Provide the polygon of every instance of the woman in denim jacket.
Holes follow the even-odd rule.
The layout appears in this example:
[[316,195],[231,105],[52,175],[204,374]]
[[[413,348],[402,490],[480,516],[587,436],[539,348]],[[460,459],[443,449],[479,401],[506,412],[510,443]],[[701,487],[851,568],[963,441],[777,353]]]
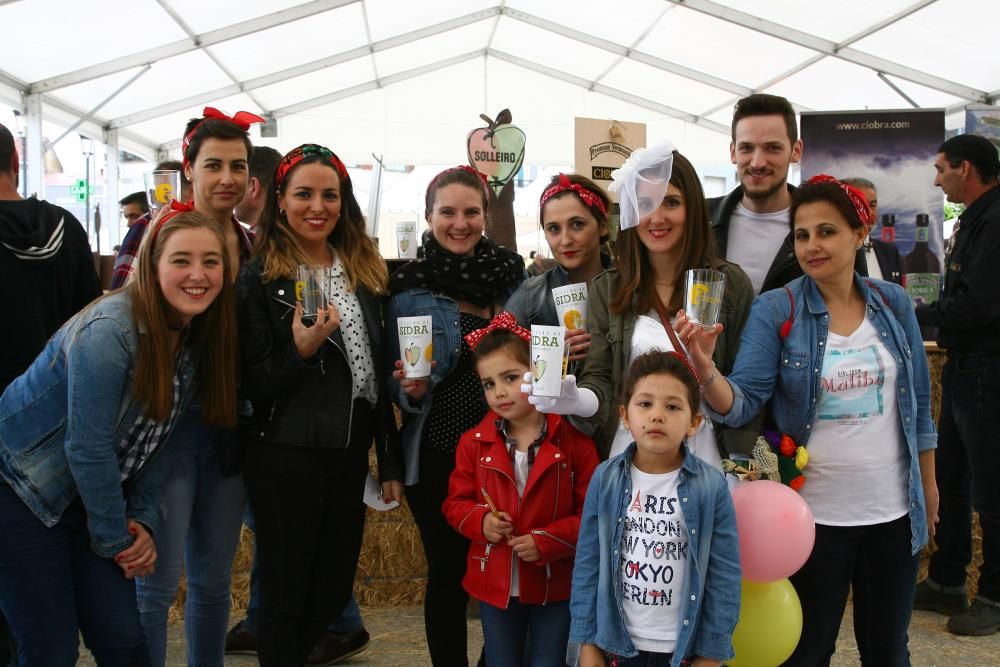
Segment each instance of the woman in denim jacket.
[[148,665],[149,659],[135,599],[134,577],[152,573],[156,562],[155,531],[159,525],[160,489],[172,463],[167,441],[179,417],[197,391],[208,423],[233,426],[236,407],[233,290],[225,276],[224,234],[217,223],[194,211],[161,215],[139,251],[140,263],[132,284],[93,303],[56,333],[30,368],[11,384],[0,399],[0,599],[25,664],[59,667],[76,665],[79,633],[101,665]]
[[816,518],[816,543],[808,562],[791,579],[803,606],[803,634],[787,665],[827,665],[833,653],[849,589],[853,589],[855,629],[862,664],[909,665],[907,634],[920,552],[937,522],[937,493],[934,475],[935,429],[931,419],[929,373],[918,325],[907,292],[892,283],[860,277],[853,269],[853,255],[866,238],[872,215],[860,191],[821,175],[795,191],[790,211],[796,256],[806,275],[755,299],[734,370],[726,379],[719,379],[710,357],[711,337],[682,321],[681,339],[693,339],[692,358],[705,382],[705,400],[723,422],[740,425],[770,400],[770,415],[780,431],[809,449],[801,492]]
[[430,229],[424,240],[425,258],[409,262],[390,276],[391,297],[386,316],[386,344],[396,345],[398,317],[431,315],[433,335],[433,366],[428,379],[404,379],[400,369],[392,377],[393,396],[403,414],[401,438],[405,461],[407,497],[419,529],[428,565],[424,623],[433,665],[451,667],[467,664],[465,608],[469,597],[462,587],[469,542],[448,525],[440,508],[447,496],[449,476],[455,465],[455,454],[460,436],[481,421],[487,409],[468,345],[462,336],[485,326],[525,276],[522,257],[482,236],[489,197],[482,174],[466,166],[442,171],[429,184],[425,198],[426,216]]

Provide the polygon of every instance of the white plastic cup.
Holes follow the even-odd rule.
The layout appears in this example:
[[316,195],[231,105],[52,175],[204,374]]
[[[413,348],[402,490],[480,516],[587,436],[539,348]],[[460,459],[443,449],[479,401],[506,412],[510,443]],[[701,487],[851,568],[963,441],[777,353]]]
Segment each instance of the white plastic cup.
[[396,234],[398,258],[403,259],[415,259],[417,256],[417,235],[415,222],[398,222],[396,225]]
[[560,397],[562,390],[562,381],[566,368],[565,327],[559,326],[531,325],[531,368],[533,389],[532,393],[537,396],[552,397]]
[[433,358],[433,341],[432,316],[416,316],[414,317],[400,317],[397,321],[397,331],[400,349],[400,356],[403,366],[404,378],[428,378],[431,373],[431,362]]
[[568,329],[587,329],[588,305],[588,292],[587,283],[581,282],[551,289],[560,324]]

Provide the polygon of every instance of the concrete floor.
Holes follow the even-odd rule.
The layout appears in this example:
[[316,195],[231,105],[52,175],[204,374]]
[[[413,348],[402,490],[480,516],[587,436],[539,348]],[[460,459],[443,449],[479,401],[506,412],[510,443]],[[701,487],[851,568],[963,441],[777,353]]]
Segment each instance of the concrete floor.
[[[341,664],[387,667],[430,665],[424,638],[422,609],[418,607],[397,608],[364,608],[363,615],[372,640],[367,651]],[[913,667],[995,667],[1000,665],[1000,634],[982,638],[960,637],[945,631],[945,617],[931,612],[914,612],[910,633],[910,647]],[[837,652],[831,663],[833,667],[843,667],[859,664],[849,609],[842,626]],[[169,667],[186,665],[182,623],[172,623],[170,627],[170,640],[168,662]],[[470,620],[468,627],[470,664],[474,665],[481,647],[481,631],[478,621]],[[252,657],[228,656],[225,662],[226,667],[252,667],[259,663]],[[92,667],[94,663],[88,653],[77,665]]]

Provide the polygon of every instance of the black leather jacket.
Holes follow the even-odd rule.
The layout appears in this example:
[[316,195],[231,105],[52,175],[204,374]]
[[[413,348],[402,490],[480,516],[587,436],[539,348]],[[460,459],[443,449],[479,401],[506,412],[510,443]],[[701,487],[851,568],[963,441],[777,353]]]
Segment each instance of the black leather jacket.
[[[778,250],[766,274],[760,290],[761,294],[772,289],[780,288],[804,274],[795,256],[793,236],[790,229]],[[711,220],[711,227],[716,239],[718,253],[722,257],[727,257],[728,232],[730,217],[745,194],[740,184],[724,196],[706,200]],[[863,250],[857,253],[855,261],[855,270],[863,276],[868,276],[867,265]],[[796,187],[789,184],[788,188],[790,193],[795,191]],[[883,275],[889,280],[889,275],[883,271]]]
[[[294,280],[280,279],[264,284],[261,279],[263,262],[256,257],[241,269],[237,282],[238,316],[242,363],[242,387],[254,406],[252,437],[272,443],[300,446],[344,448],[348,446],[353,422],[352,376],[340,330],[335,331],[314,357],[303,361],[294,345],[291,325],[295,302]],[[380,481],[397,480],[403,477],[399,439],[388,389],[379,381],[374,429]],[[381,302],[360,284],[356,292],[364,317],[376,368],[376,378],[382,379],[388,376],[382,340]]]

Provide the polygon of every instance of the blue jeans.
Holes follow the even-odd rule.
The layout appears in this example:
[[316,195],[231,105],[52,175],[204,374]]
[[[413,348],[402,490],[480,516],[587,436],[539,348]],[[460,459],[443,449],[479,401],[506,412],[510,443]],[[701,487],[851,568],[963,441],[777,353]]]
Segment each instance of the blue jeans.
[[224,647],[229,617],[232,563],[239,541],[245,497],[242,475],[222,477],[218,457],[209,443],[209,431],[201,422],[201,412],[194,408],[183,415],[169,443],[175,458],[174,467],[164,487],[162,501],[166,516],[155,538],[158,552],[156,573],[137,582],[137,600],[153,667],[165,665],[168,610],[176,596],[182,565],[187,577],[187,590],[185,604],[185,625],[188,664],[193,667],[222,667],[224,658]]
[[68,507],[57,524],[49,529],[31,512],[4,480],[0,480],[0,604],[18,646],[20,665],[55,667],[74,667],[77,663],[79,634],[102,667],[146,666],[150,664],[135,602],[135,586],[113,560],[97,556],[91,549],[86,513],[79,498]]
[[570,618],[568,601],[553,602],[545,605],[520,603],[518,598],[514,597],[509,600],[508,609],[502,609],[480,601],[480,615],[483,628],[487,667],[564,667],[569,633]]
[[[364,630],[363,620],[357,600],[352,592],[350,600],[338,617],[331,622],[328,628],[328,632],[334,634],[345,634]],[[257,633],[257,615],[260,603],[260,595],[259,576],[256,543],[254,549],[249,587],[250,595],[243,627],[255,636]],[[251,531],[255,531],[255,524],[252,511],[248,503],[243,521]]]
[[939,523],[935,539],[938,549],[931,557],[929,575],[934,582],[964,593],[966,584],[966,569],[972,558],[972,509],[977,510],[982,530],[983,561],[978,582],[978,596],[994,602],[1000,602],[1000,487],[995,478],[1000,462],[1000,437],[995,421],[1000,411],[1000,355],[950,354],[943,371],[938,447],[936,451],[936,477],[940,496]]
[[801,638],[792,656],[783,664],[787,667],[817,667],[829,664],[835,649],[849,589],[853,589],[854,631],[862,664],[884,667],[909,667],[908,636],[919,557],[911,554],[911,528],[908,515],[890,522],[863,526],[829,526],[816,524],[815,546],[805,565],[790,578],[802,605],[803,627]]

